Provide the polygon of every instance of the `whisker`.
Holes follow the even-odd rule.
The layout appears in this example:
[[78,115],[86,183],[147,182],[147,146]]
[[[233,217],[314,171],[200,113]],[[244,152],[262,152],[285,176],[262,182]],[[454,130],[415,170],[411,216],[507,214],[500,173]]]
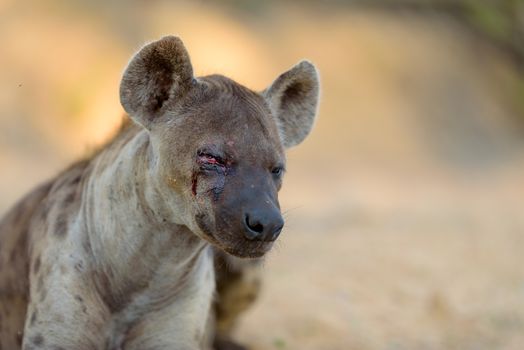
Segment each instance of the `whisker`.
[[295,206],[297,207],[293,207],[286,210],[281,213],[284,215],[286,215],[292,211],[295,211],[297,209],[303,208],[303,206]]

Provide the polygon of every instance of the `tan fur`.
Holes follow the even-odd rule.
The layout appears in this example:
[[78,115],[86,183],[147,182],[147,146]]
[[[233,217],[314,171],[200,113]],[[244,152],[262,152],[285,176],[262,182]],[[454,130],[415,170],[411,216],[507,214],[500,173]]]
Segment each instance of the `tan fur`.
[[238,321],[240,315],[254,303],[260,293],[262,261],[260,259],[246,260],[242,260],[220,252],[216,252],[215,257],[215,266],[217,277],[217,297],[215,301],[216,331],[218,340],[228,340]]
[[[245,223],[238,210],[248,208],[274,213],[278,208],[277,193],[282,181],[273,169],[284,166],[284,148],[300,142],[311,129],[318,92],[316,72],[309,63],[293,68],[289,83],[284,75],[264,94],[256,93],[222,76],[193,78],[189,57],[179,38],[167,37],[144,47],[131,61],[121,82],[121,102],[135,123],[128,123],[111,142],[90,158],[75,164],[47,184],[41,186],[21,201],[0,223],[0,349],[43,349],[209,349],[213,322],[211,309],[215,286],[214,249],[241,257],[260,257],[271,248],[272,242],[247,239],[244,232]],[[254,264],[239,261],[234,270],[218,267],[218,337],[228,338],[237,315],[256,297],[259,282]],[[222,152],[224,159],[223,170],[206,170],[200,162],[212,156],[202,152]],[[247,286],[251,293],[238,293]]]

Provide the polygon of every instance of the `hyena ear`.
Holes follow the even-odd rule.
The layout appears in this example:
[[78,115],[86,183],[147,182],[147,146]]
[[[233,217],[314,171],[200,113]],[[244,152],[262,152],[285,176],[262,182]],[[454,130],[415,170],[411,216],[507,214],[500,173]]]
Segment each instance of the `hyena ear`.
[[317,70],[313,64],[307,61],[302,61],[292,68],[278,77],[263,93],[275,117],[276,117],[281,139],[284,147],[288,148],[296,145],[303,141],[312,129],[317,110],[319,95],[319,79]]
[[123,75],[120,87],[120,100],[123,107],[130,117],[145,127],[150,128],[152,122],[165,111],[165,107],[181,99],[194,84],[193,71],[189,56],[181,40],[174,36],[167,36],[145,46],[132,58]]

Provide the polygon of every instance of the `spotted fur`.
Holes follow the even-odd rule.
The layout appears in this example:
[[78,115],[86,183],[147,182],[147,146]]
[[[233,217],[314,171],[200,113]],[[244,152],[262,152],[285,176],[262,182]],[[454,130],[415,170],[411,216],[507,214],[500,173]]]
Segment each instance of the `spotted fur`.
[[[194,78],[188,54],[179,38],[166,37],[144,47],[131,61],[123,76],[120,92],[122,104],[134,122],[127,122],[113,140],[92,156],[75,164],[22,199],[0,222],[0,349],[208,349],[216,335],[215,348],[232,347],[229,337],[235,318],[256,298],[259,282],[257,263],[231,257],[259,257],[272,247],[270,243],[249,241],[243,236],[236,208],[252,205],[278,209],[276,194],[282,183],[267,168],[284,162],[284,148],[302,141],[311,128],[318,98],[318,77],[311,63],[301,63],[289,72],[290,83],[284,74],[265,93],[254,92],[222,76]],[[203,151],[228,153],[223,169],[211,167],[204,171],[197,157]],[[218,294],[214,309],[215,265],[218,279]]]

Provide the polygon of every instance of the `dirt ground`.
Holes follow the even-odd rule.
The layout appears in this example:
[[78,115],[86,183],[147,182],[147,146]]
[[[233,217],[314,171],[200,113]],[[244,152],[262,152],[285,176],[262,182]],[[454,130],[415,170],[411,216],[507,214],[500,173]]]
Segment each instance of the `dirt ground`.
[[8,1],[0,7],[0,34],[5,50],[0,57],[0,212],[4,212],[20,195],[105,138],[116,126],[122,112],[118,102],[118,80],[127,59],[143,40],[177,32],[187,44],[198,74],[220,72],[256,89],[263,89],[277,74],[305,56],[316,63],[321,71],[323,88],[319,120],[309,140],[289,153],[288,170],[280,199],[288,222],[277,247],[267,257],[263,294],[237,330],[238,337],[258,350],[309,349],[335,350],[470,349],[524,349],[524,122],[511,93],[520,83],[511,60],[495,48],[483,42],[453,20],[442,15],[350,9],[310,9],[283,5],[256,18],[201,4],[156,2],[146,7],[135,6],[120,17],[120,8],[104,4],[102,15],[90,8],[30,6]]

